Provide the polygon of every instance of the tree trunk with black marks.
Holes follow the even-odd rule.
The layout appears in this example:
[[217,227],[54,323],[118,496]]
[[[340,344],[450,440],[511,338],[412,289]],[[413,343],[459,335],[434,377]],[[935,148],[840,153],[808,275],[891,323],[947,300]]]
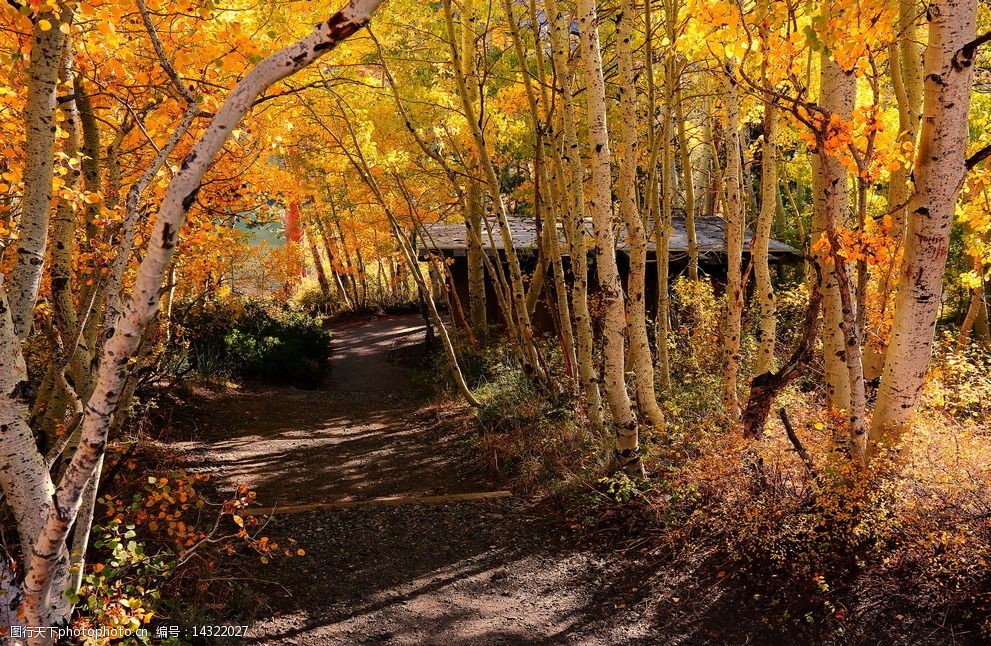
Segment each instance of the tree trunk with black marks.
[[[355,0],[314,29],[309,36],[264,59],[241,80],[216,114],[171,181],[162,200],[146,253],[138,270],[136,282],[122,314],[103,348],[96,385],[83,419],[79,446],[48,506],[41,531],[24,542],[31,545],[33,555],[24,578],[22,610],[26,625],[49,626],[54,619],[49,612],[52,594],[62,594],[64,590],[53,590],[52,585],[69,532],[80,508],[85,488],[104,456],[110,422],[129,371],[128,363],[138,349],[142,333],[159,309],[159,292],[176,245],[178,234],[195,199],[202,178],[234,128],[251,108],[256,98],[268,87],[307,66],[365,25],[382,0]],[[41,505],[32,510],[35,515],[47,506]],[[47,639],[40,638],[35,643],[46,643]]]
[[599,20],[594,0],[578,0],[580,41],[587,85],[588,126],[591,157],[592,190],[588,205],[592,215],[596,247],[596,266],[604,313],[603,331],[604,385],[615,437],[613,463],[614,469],[634,474],[641,474],[638,422],[625,384],[625,348],[626,316],[623,293],[616,261],[616,241],[612,226],[611,189],[611,161],[606,110],[606,97],[599,42],[598,25]]
[[891,333],[870,433],[871,443],[897,447],[909,428],[931,358],[935,327],[943,289],[943,278],[957,197],[966,173],[966,149],[968,141],[968,115],[975,49],[967,46],[975,37],[977,0],[937,0],[931,4],[928,43],[924,66],[925,85],[922,123],[915,165],[915,192],[909,204],[909,218],[902,265],[898,279]]
[[15,262],[10,275],[9,297],[13,324],[18,338],[25,339],[31,331],[35,307],[41,283],[48,238],[54,167],[56,93],[66,35],[59,29],[64,21],[71,21],[71,12],[67,7],[61,6],[61,19],[53,13],[40,14],[35,20],[30,59],[27,70],[28,84],[24,114],[26,137],[25,150],[24,185]]
[[743,196],[741,188],[742,156],[740,136],[740,111],[737,82],[732,68],[728,65],[725,71],[723,101],[726,114],[726,147],[725,184],[726,188],[725,215],[727,278],[722,326],[722,357],[723,385],[722,400],[725,411],[732,421],[739,421],[741,415],[738,391],[738,377],[742,328],[743,299],[742,260],[745,220]]

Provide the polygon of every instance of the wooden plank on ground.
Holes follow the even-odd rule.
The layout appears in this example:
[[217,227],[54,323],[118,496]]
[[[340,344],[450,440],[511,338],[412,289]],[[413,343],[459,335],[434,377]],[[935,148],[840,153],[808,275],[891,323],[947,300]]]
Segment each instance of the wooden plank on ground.
[[328,509],[339,509],[369,506],[386,506],[471,501],[505,498],[513,496],[510,490],[499,490],[496,491],[438,495],[434,496],[390,496],[373,498],[365,500],[347,500],[297,505],[247,508],[242,511],[240,515],[251,516],[266,516],[278,514],[293,514]]

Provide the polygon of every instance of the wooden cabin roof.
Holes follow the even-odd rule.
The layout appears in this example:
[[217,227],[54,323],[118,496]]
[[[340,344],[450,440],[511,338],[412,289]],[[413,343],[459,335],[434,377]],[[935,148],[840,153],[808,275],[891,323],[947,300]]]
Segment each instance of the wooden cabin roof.
[[[450,256],[461,256],[467,253],[467,230],[464,222],[437,222],[423,225],[418,246],[424,251],[430,250]],[[696,233],[700,254],[720,254],[725,252],[725,221],[720,217],[695,217]],[[536,247],[536,229],[534,220],[511,217],[509,222],[514,248],[518,251],[534,251]],[[673,230],[670,240],[670,254],[682,254],[688,252],[688,239],[683,214],[672,218]],[[769,246],[769,254],[779,258],[801,258],[801,252],[788,244],[772,239]],[[503,250],[504,246],[496,221],[490,219],[494,249]],[[617,228],[617,249],[626,251],[629,247],[625,225]],[[744,251],[748,250],[754,233],[746,228],[744,240]],[[483,247],[491,252],[493,247],[486,232],[483,231]],[[648,253],[656,250],[652,238],[648,243]],[[587,233],[592,236],[591,223],[586,223]],[[559,231],[560,241],[564,245],[564,235]]]

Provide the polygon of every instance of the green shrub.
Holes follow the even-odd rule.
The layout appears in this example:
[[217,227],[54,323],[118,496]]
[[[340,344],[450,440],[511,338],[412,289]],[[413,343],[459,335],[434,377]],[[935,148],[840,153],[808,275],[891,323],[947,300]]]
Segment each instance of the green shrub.
[[179,335],[186,348],[187,360],[194,371],[207,378],[226,377],[315,388],[322,382],[327,370],[330,352],[330,333],[322,329],[318,321],[302,312],[251,301],[208,303],[186,317],[180,326]]

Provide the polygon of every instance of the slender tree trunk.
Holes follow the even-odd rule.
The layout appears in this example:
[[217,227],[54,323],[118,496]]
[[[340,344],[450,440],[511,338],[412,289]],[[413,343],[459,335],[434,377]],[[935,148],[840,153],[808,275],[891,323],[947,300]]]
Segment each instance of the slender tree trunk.
[[699,253],[695,219],[696,215],[696,173],[693,169],[690,144],[686,131],[684,101],[680,86],[675,97],[678,141],[685,195],[684,199],[685,217],[685,223],[689,257],[688,276],[690,280],[698,280],[698,257]]
[[605,90],[598,33],[598,16],[594,0],[578,0],[580,40],[587,84],[587,104],[591,153],[592,191],[588,203],[595,231],[597,274],[604,312],[603,337],[604,383],[615,435],[614,468],[635,474],[641,472],[638,423],[626,388],[624,347],[626,326],[624,300],[616,260],[616,243],[611,220],[611,156],[608,133]]
[[[710,100],[705,99],[705,114],[703,120],[702,162],[699,177],[700,184],[705,186],[703,202],[703,217],[712,217],[716,210],[717,194],[720,189],[715,185],[714,178],[716,171],[717,159],[715,155],[716,150],[713,123],[714,118]],[[693,264],[697,273],[698,261],[697,255],[694,259],[690,256],[689,261],[691,270]]]
[[914,173],[916,191],[909,204],[909,221],[903,260],[898,280],[891,334],[870,433],[872,442],[897,447],[911,422],[931,357],[936,321],[942,296],[943,278],[955,205],[966,172],[965,159],[968,140],[968,114],[975,48],[967,46],[975,37],[976,0],[937,0],[932,6],[924,68],[925,88],[924,109]]
[[777,197],[777,161],[776,138],[777,124],[775,107],[771,101],[764,101],[764,134],[762,146],[760,194],[760,209],[754,233],[752,253],[760,320],[758,334],[759,345],[756,366],[756,374],[762,374],[773,370],[776,339],[776,315],[775,296],[771,280],[769,261],[769,244],[778,201]]
[[[72,383],[78,383],[88,368],[88,362],[79,361],[75,346],[78,322],[76,305],[73,300],[73,255],[76,233],[76,214],[72,203],[60,197],[57,201],[52,231],[52,240],[50,256],[50,289],[56,335],[71,368]],[[55,379],[53,388],[45,401],[45,413],[37,429],[42,435],[45,448],[52,446],[56,439],[55,433],[58,426],[64,419],[70,393],[62,385],[62,379]],[[63,128],[67,134],[62,151],[68,159],[78,160],[79,150],[79,119],[74,100],[65,103]],[[79,163],[69,166],[65,179],[65,189],[72,190],[78,186],[81,173]],[[71,62],[66,62],[63,73],[63,82],[71,85],[74,73]]]
[[[837,276],[837,271],[848,271],[844,262],[841,268],[833,267],[832,258],[827,246],[817,244],[830,226],[841,227],[847,223],[849,209],[847,187],[848,175],[846,169],[836,158],[828,157],[825,162],[817,154],[812,159],[813,181],[813,217],[811,239],[815,260],[822,269],[823,323],[822,338],[828,404],[832,409],[849,411],[851,407],[851,394],[846,361],[847,354],[842,329],[842,307]],[[847,74],[827,55],[823,55],[821,75],[821,106],[842,119],[850,120],[854,105],[856,78],[851,74]],[[815,280],[815,274],[810,274],[809,278]]]
[[[471,233],[467,236],[468,249],[469,307],[472,326],[481,332],[485,330],[487,323],[484,259],[483,257],[482,238],[483,196],[482,183],[477,179],[478,167],[477,155],[471,153],[468,161],[467,172],[470,177],[465,190],[466,204],[466,212],[465,223]],[[467,79],[476,79],[476,24],[478,20],[477,3],[473,0],[464,0],[462,7],[461,74]],[[479,105],[479,93],[477,84],[471,83],[467,85],[472,105]]]
[[332,221],[337,232],[341,252],[344,257],[347,271],[345,274],[346,281],[351,291],[351,301],[355,310],[362,308],[363,306],[360,289],[357,281],[354,275],[355,264],[347,247],[345,236],[339,220],[336,216]]
[[562,180],[570,214],[566,213],[563,224],[569,247],[573,278],[572,301],[577,334],[576,355],[580,385],[585,397],[590,425],[597,429],[603,427],[603,411],[593,345],[592,322],[588,299],[588,252],[585,241],[585,202],[583,192],[581,157],[575,120],[574,85],[569,65],[571,19],[559,7],[556,0],[544,0],[544,7],[551,21],[550,32],[552,59],[562,104],[560,155],[562,162]]
[[0,356],[4,369],[0,371],[0,430],[0,486],[13,513],[21,543],[25,546],[23,553],[26,567],[30,567],[35,557],[28,547],[33,539],[40,534],[55,490],[42,454],[37,449],[32,431],[27,422],[29,415],[28,399],[30,391],[26,365],[11,317],[11,310],[0,274]]
[[315,236],[314,227],[310,227],[306,234],[308,245],[314,265],[322,295],[325,301],[329,301],[331,297],[330,283],[326,274],[322,259],[315,241]]
[[742,326],[743,298],[742,268],[743,235],[745,224],[743,198],[740,185],[741,169],[740,113],[737,82],[732,68],[728,67],[724,75],[724,105],[726,113],[726,157],[725,176],[726,196],[725,211],[727,279],[722,329],[723,406],[732,421],[740,421],[741,411],[738,396],[738,375]]
[[630,269],[626,302],[630,360],[639,412],[655,429],[664,430],[665,420],[656,398],[653,361],[647,335],[646,302],[645,294],[647,257],[647,235],[636,199],[636,174],[638,163],[636,96],[632,44],[635,10],[634,0],[622,0],[617,25],[619,80],[620,140],[618,148],[619,174],[619,208],[626,227],[629,245]]
[[[75,74],[73,80],[74,102],[78,111],[81,134],[80,161],[84,188],[92,194],[103,190],[100,167],[101,141],[100,125],[84,82],[81,75]],[[95,202],[85,206],[85,219],[87,239],[91,240],[99,235],[100,229],[97,223],[102,207],[102,202]]]
[[[674,177],[671,122],[672,118],[671,106],[674,101],[675,77],[675,61],[670,55],[665,58],[664,73],[664,100],[661,109],[661,123],[659,139],[655,141],[661,160],[661,194],[659,204],[652,204],[656,212],[659,205],[659,217],[654,224],[655,255],[657,279],[657,291],[655,335],[658,373],[661,386],[666,392],[670,386],[670,367],[669,348],[670,326],[670,240],[673,230],[673,207],[675,199],[675,188],[672,181]],[[657,155],[653,154],[650,164],[648,195],[656,198],[657,184]],[[668,16],[673,13],[672,7],[668,4]]]
[[[922,68],[923,49],[915,23],[918,12],[916,4],[910,0],[898,0],[899,13],[896,40],[889,48],[889,55],[892,86],[898,107],[899,143],[917,143],[924,91]],[[892,229],[895,248],[900,247],[904,238],[907,221],[907,204],[911,191],[908,181],[910,169],[900,166],[891,172],[888,199],[894,221]]]
[[979,306],[978,311],[977,318],[974,325],[974,335],[979,343],[980,343],[987,349],[991,349],[991,322],[989,322],[988,302],[991,301],[991,295],[989,295],[989,288],[991,288],[991,283],[985,282],[984,293]]
[[[35,21],[30,59],[27,70],[28,84],[24,116],[26,133],[24,177],[25,181],[18,235],[17,253],[10,277],[10,302],[13,324],[18,338],[25,339],[31,331],[33,317],[42,278],[45,252],[48,240],[50,212],[54,168],[56,92],[66,35],[59,29],[64,21],[72,22],[69,7],[60,6],[62,18],[52,13],[40,14]],[[47,31],[41,27],[45,24],[49,25]]]
[[[959,332],[957,342],[957,349],[961,350],[967,347],[970,341],[971,332],[973,331],[980,317],[981,311],[984,306],[984,297],[985,289],[983,283],[972,288],[971,293],[971,297],[967,311]],[[973,267],[974,271],[977,276],[983,276],[984,268],[980,257],[975,256],[973,260]]]

